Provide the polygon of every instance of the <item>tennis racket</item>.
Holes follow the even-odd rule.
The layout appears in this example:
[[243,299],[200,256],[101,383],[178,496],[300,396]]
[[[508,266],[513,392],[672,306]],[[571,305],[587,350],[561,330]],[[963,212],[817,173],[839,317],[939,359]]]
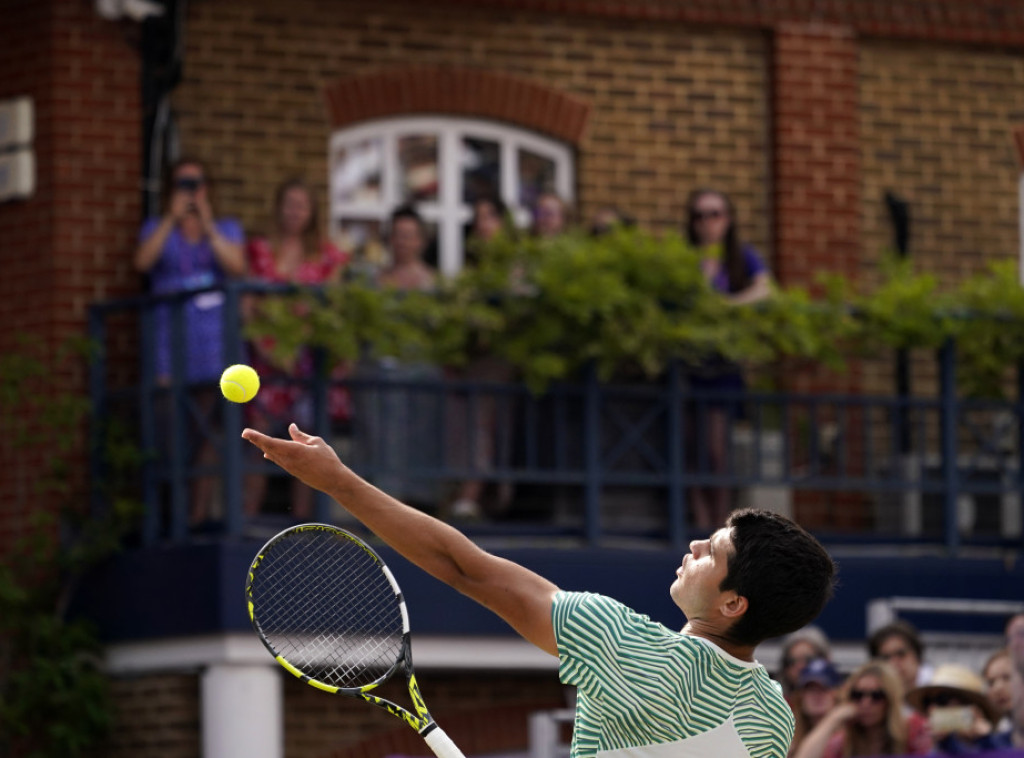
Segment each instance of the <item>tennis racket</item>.
[[[464,758],[462,753],[431,717],[423,700],[413,671],[408,614],[398,583],[378,554],[358,536],[327,524],[302,524],[282,531],[266,543],[253,560],[248,573],[245,591],[250,621],[263,644],[286,670],[319,690],[361,699],[386,710],[416,730],[439,758]],[[400,669],[405,673],[413,712],[374,694],[373,690]]]

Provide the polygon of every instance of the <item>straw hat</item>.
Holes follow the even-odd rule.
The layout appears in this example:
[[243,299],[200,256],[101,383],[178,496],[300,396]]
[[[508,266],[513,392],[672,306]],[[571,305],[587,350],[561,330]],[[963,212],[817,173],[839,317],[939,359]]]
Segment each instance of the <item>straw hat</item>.
[[924,711],[924,701],[932,696],[945,694],[954,696],[968,703],[978,706],[989,721],[995,725],[1002,716],[986,695],[982,679],[967,667],[957,664],[943,664],[937,667],[929,683],[910,690],[906,696],[906,700],[919,711]]

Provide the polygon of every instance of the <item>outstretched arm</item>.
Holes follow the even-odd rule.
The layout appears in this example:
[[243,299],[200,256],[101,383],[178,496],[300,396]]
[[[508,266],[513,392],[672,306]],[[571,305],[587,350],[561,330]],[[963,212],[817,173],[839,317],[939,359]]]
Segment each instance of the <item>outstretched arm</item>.
[[243,430],[242,437],[262,449],[264,456],[307,484],[328,494],[386,543],[415,565],[496,613],[528,641],[552,655],[558,655],[551,619],[551,606],[557,586],[522,566],[484,551],[457,530],[435,518],[403,504],[362,479],[341,462],[334,451],[323,439],[305,434],[293,423],[289,428],[291,440],[273,438],[251,429]]

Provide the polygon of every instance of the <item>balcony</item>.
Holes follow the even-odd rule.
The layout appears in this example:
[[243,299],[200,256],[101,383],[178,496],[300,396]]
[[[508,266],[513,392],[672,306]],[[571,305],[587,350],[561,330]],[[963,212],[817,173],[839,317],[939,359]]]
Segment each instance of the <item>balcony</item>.
[[[688,505],[694,487],[730,487],[738,504],[768,507],[798,518],[814,502],[816,513],[857,514],[814,530],[841,562],[842,588],[820,622],[838,639],[863,637],[866,605],[881,595],[1017,599],[1024,573],[1018,560],[1021,544],[1022,401],[969,400],[956,393],[956,344],[948,343],[936,355],[937,391],[928,397],[697,391],[686,387],[682,366],[674,365],[657,380],[630,384],[601,383],[593,370],[536,396],[524,384],[456,379],[439,367],[378,362],[358,366],[343,379],[328,379],[323,371],[303,386],[312,404],[312,431],[330,441],[350,466],[383,489],[443,516],[455,482],[477,478],[514,495],[508,508],[488,520],[460,523],[459,527],[495,552],[531,566],[563,587],[607,592],[669,624],[679,623],[666,589],[692,536]],[[220,400],[216,388],[184,382],[184,296],[100,302],[91,310],[90,333],[99,349],[91,365],[91,389],[98,419],[130,427],[147,456],[138,483],[145,509],[131,548],[90,584],[88,600],[110,640],[128,640],[246,630],[241,590],[247,564],[262,541],[294,521],[286,478],[239,437],[248,408]],[[428,634],[508,635],[499,621],[383,550],[410,597],[417,629]],[[169,385],[157,386],[148,341],[154,306],[171,307],[175,373]],[[225,289],[224,363],[246,362],[239,315],[241,297],[256,285],[232,284]],[[715,471],[699,435],[715,408],[725,410],[729,429],[726,463]],[[475,448],[478,415],[487,411],[500,419],[495,453],[485,469],[459,451]],[[190,519],[193,493],[199,481],[216,483],[214,518]],[[268,495],[260,514],[245,513],[245,484],[253,476],[268,476]],[[361,530],[336,503],[318,495],[311,517]],[[328,413],[328,392],[343,387],[351,401],[351,416],[333,420]],[[93,479],[101,482],[108,464],[103,454],[104,427],[94,428]],[[217,456],[203,465],[195,460],[195,448],[206,441]],[[198,390],[218,399],[209,407],[196,402]],[[997,622],[978,620],[971,631],[988,631]],[[178,576],[168,577],[167,560],[174,559]],[[439,599],[416,607],[417,596]],[[130,608],[114,599],[132,597]]]

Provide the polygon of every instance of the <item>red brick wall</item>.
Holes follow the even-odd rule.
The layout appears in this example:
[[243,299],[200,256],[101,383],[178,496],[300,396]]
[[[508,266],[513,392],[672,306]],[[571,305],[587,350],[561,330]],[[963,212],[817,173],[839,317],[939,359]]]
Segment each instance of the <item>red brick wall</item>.
[[[419,677],[424,697],[434,717],[463,751],[470,755],[524,751],[528,745],[527,718],[531,711],[565,707],[565,689],[554,672],[534,674],[457,674],[431,671]],[[280,671],[284,686],[284,725],[285,755],[289,758],[379,758],[386,755],[427,755],[429,751],[415,731],[382,710],[350,698],[325,694]],[[183,673],[116,678],[112,682],[115,725],[107,742],[97,753],[105,757],[156,756],[163,758],[199,758],[201,737],[199,674]],[[403,706],[410,705],[403,677],[387,683],[376,692]]]
[[[0,351],[11,352],[22,334],[47,357],[53,347],[83,334],[88,303],[137,288],[128,261],[138,220],[139,154],[139,77],[137,57],[121,26],[99,19],[88,0],[2,0],[0,10],[0,98],[28,95],[33,98],[36,114],[34,151],[37,165],[36,194],[28,200],[0,204],[0,260],[5,274],[0,279]],[[0,545],[23,531],[27,510],[46,504],[31,500],[32,488],[54,450],[15,448],[11,438],[0,440],[0,453],[7,462],[0,473],[0,491],[15,494],[0,503]],[[70,392],[84,392],[84,370],[72,366],[58,383]]]

